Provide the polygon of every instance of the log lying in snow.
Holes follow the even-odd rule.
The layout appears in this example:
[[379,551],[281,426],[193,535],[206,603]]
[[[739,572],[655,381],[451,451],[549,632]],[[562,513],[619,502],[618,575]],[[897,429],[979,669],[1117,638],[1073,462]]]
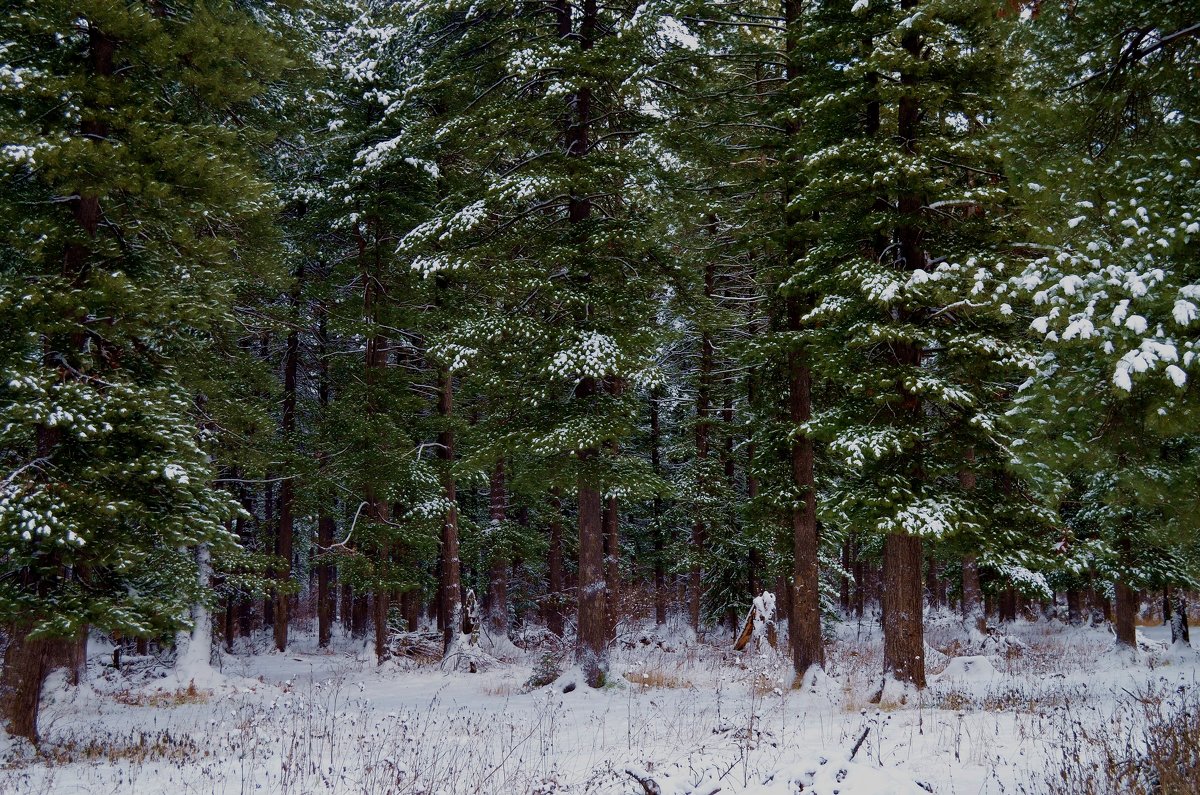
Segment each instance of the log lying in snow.
[[734,645],[734,651],[742,651],[754,640],[757,647],[764,638],[772,648],[776,648],[777,640],[776,623],[775,618],[776,604],[774,594],[769,591],[764,591],[761,595],[755,598],[749,611],[742,631]]

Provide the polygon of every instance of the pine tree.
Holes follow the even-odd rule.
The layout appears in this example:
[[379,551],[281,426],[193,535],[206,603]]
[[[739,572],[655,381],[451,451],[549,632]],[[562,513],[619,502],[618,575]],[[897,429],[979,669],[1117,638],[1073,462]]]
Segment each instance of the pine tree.
[[1116,0],[1072,11],[1047,6],[1027,30],[1033,56],[1024,75],[1030,112],[1019,120],[1019,147],[1038,156],[1024,159],[1021,177],[1024,203],[1045,224],[1034,231],[1040,254],[1013,283],[1034,298],[1033,332],[1048,348],[1035,377],[1025,386],[1022,410],[1031,430],[1030,462],[1056,475],[1045,479],[1070,500],[1064,510],[1070,534],[1064,541],[1069,573],[1078,587],[1080,573],[1092,572],[1114,584],[1117,643],[1134,647],[1135,588],[1172,586],[1193,587],[1198,573],[1195,555],[1196,394],[1189,381],[1195,372],[1198,282],[1195,252],[1200,233],[1195,155],[1200,138],[1195,117],[1194,69],[1200,54],[1195,37],[1194,4],[1140,4]]
[[647,387],[653,362],[655,298],[663,280],[642,208],[655,189],[653,176],[663,170],[644,131],[652,119],[643,108],[652,90],[649,50],[657,45],[654,10],[562,1],[544,9],[495,2],[412,8],[422,41],[438,41],[438,47],[419,51],[425,80],[413,93],[434,110],[429,139],[436,142],[446,192],[441,212],[406,237],[400,248],[429,279],[440,279],[469,300],[458,303],[441,336],[444,362],[488,350],[507,366],[517,389],[508,399],[537,411],[535,420],[516,441],[553,464],[560,477],[550,485],[576,493],[579,536],[577,657],[593,686],[603,683],[610,626],[604,554],[603,502],[622,486],[620,443],[637,417],[635,395]]
[[36,741],[40,686],[49,669],[61,662],[61,645],[92,627],[145,637],[186,625],[191,604],[206,598],[193,548],[234,551],[237,543],[224,524],[239,508],[213,485],[210,464],[200,447],[194,400],[178,364],[206,348],[230,317],[230,290],[238,270],[259,268],[258,241],[268,241],[271,200],[236,117],[278,73],[283,60],[272,39],[246,14],[229,3],[175,4],[19,3],[0,23],[6,65],[0,69],[0,127],[5,144],[0,208],[6,236],[0,263],[3,380],[0,443],[7,471],[0,494],[0,521],[7,538],[0,609],[10,640],[4,665],[3,710],[11,733]]
[[841,466],[821,509],[827,527],[864,528],[883,537],[884,678],[924,687],[922,544],[953,536],[979,538],[998,525],[988,517],[1019,508],[1019,490],[999,500],[973,485],[981,466],[1006,467],[1005,394],[1033,360],[1018,341],[1011,308],[1003,302],[1007,266],[1021,256],[1007,244],[1014,236],[995,126],[1007,87],[1006,23],[991,3],[882,2],[830,3],[807,18],[803,48],[815,56],[803,90],[801,190],[792,211],[806,220],[808,245],[791,278],[792,289],[814,296],[798,324],[819,376],[837,385],[842,396],[803,427],[828,443],[829,456]]

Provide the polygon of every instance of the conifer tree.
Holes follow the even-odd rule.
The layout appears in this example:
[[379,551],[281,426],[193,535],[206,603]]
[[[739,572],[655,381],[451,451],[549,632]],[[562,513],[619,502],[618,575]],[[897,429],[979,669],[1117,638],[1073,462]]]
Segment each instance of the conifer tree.
[[191,604],[208,597],[197,577],[197,545],[219,554],[237,547],[224,522],[239,510],[226,494],[209,484],[214,474],[199,444],[194,399],[181,364],[205,349],[229,318],[230,290],[238,270],[262,268],[260,241],[269,241],[271,200],[235,116],[258,97],[284,61],[272,40],[244,11],[230,3],[179,4],[38,2],[16,4],[0,23],[4,66],[0,68],[0,135],[4,140],[0,209],[6,237],[0,260],[0,300],[3,322],[0,446],[7,470],[0,493],[0,523],[7,538],[0,589],[0,612],[9,637],[0,696],[10,732],[36,741],[40,687],[50,668],[61,663],[61,639],[77,638],[90,627],[144,637],[186,625]]
[[[557,464],[562,492],[575,492],[579,533],[577,658],[592,686],[604,682],[610,619],[606,601],[603,511],[604,491],[614,494],[622,484],[620,445],[636,414],[635,394],[646,387],[653,363],[655,298],[662,280],[642,206],[655,189],[654,177],[664,169],[644,131],[652,119],[644,108],[653,91],[651,49],[660,47],[655,8],[560,1],[546,7],[490,3],[411,8],[423,41],[438,41],[438,47],[420,50],[425,80],[413,93],[434,110],[430,139],[437,142],[447,194],[440,213],[405,237],[400,247],[426,277],[443,279],[469,297],[443,332],[442,350],[470,353],[504,347],[504,359],[519,389],[510,398],[538,409],[536,420],[521,439],[526,448]],[[620,381],[624,393],[607,387]]]
[[1031,360],[1016,341],[1011,309],[1002,302],[1006,269],[1019,254],[1008,248],[1007,192],[994,129],[1006,87],[1005,23],[991,2],[860,2],[827,4],[807,19],[804,49],[817,54],[805,90],[802,186],[794,211],[807,222],[809,244],[791,280],[816,298],[799,321],[819,374],[839,386],[843,397],[804,426],[828,442],[829,455],[845,468],[823,504],[826,525],[869,529],[883,537],[884,679],[924,687],[922,544],[947,537],[981,535],[997,510],[979,489],[964,489],[960,471],[977,469],[985,457],[993,466],[1006,466],[1003,383],[1013,383]]
[[1145,4],[1113,0],[1071,10],[1048,5],[1027,28],[1032,56],[1024,73],[1029,114],[1016,120],[1020,149],[1037,156],[1023,158],[1020,182],[1026,207],[1044,223],[1034,230],[1034,241],[1044,248],[1013,283],[1032,297],[1036,311],[1030,327],[1048,350],[1023,393],[1022,415],[1029,426],[1029,462],[1055,475],[1045,480],[1080,507],[1066,512],[1071,535],[1063,540],[1070,572],[1094,572],[1113,583],[1117,642],[1133,648],[1136,588],[1194,585],[1199,572],[1194,554],[1196,502],[1193,487],[1197,467],[1195,366],[1200,272],[1195,265],[1199,228],[1196,151],[1200,141],[1194,71],[1199,58],[1193,4]]

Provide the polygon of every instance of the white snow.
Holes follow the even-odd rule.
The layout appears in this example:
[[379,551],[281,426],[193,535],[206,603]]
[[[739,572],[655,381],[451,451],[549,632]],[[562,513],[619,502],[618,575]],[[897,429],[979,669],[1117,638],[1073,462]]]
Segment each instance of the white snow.
[[[0,771],[0,792],[320,792],[535,793],[640,795],[646,791],[634,776],[651,780],[665,793],[713,793],[719,786],[721,795],[853,795],[1039,792],[1065,753],[1060,733],[1075,720],[1094,729],[1131,714],[1132,694],[1194,685],[1200,666],[1190,648],[1169,649],[1161,627],[1142,627],[1140,658],[1111,655],[1111,632],[1045,620],[1004,625],[1005,634],[973,637],[956,615],[933,614],[925,624],[928,644],[953,655],[929,654],[930,686],[922,692],[891,681],[882,706],[869,703],[870,692],[878,688],[881,644],[877,615],[839,623],[827,651],[827,670],[793,690],[789,650],[764,648],[748,658],[732,652],[730,631],[713,630],[698,644],[677,615],[666,628],[623,629],[606,688],[588,689],[565,648],[517,649],[517,660],[476,673],[402,659],[377,666],[367,645],[336,633],[333,649],[321,649],[301,630],[286,653],[273,653],[268,635],[238,642],[237,654],[218,654],[219,672],[191,690],[170,673],[169,659],[126,657],[123,672],[111,670],[111,646],[93,642],[89,684],[68,689],[59,676],[48,686],[42,720],[47,746],[62,750],[54,765],[27,757],[11,741],[0,753],[12,762]],[[533,689],[522,686],[544,653],[561,653],[567,673],[554,685]]]

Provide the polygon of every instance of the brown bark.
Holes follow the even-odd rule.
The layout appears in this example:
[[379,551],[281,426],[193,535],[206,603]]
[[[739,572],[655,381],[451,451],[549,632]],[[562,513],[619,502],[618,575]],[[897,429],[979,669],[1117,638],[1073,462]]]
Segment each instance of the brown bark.
[[1185,591],[1181,588],[1177,588],[1170,596],[1170,614],[1171,640],[1173,645],[1178,644],[1190,645],[1190,636],[1187,613],[1187,601]]
[[559,488],[551,488],[550,506],[552,514],[549,525],[548,580],[547,608],[545,614],[548,629],[557,636],[563,636],[565,619],[563,606],[564,592],[563,547],[563,530],[561,518],[561,501]]
[[[582,469],[578,482],[578,520],[579,536],[577,661],[583,669],[587,683],[594,688],[604,684],[608,666],[606,645],[607,623],[603,558],[603,529],[601,515],[601,496],[593,475],[585,471],[598,454],[596,448],[585,448],[576,453]],[[569,0],[554,0],[553,9],[559,39],[574,41],[582,51],[590,50],[595,40],[597,17],[596,0],[582,0],[579,14],[573,14]],[[584,158],[588,152],[591,123],[591,87],[583,84],[576,87],[568,102],[569,121],[565,137],[567,157]],[[592,201],[573,192],[568,202],[568,222],[573,226],[585,223],[591,217]],[[575,390],[575,399],[591,405],[598,391],[595,377],[584,376]],[[580,281],[587,282],[592,278],[586,262],[578,262]],[[573,19],[579,19],[578,33],[573,31]],[[590,315],[590,307],[585,307],[584,316]]]
[[[299,333],[297,327],[293,325],[287,338],[284,366],[284,387],[281,417],[281,429],[285,444],[291,446],[296,424],[296,397],[299,356]],[[284,582],[291,579],[294,536],[294,479],[289,476],[283,479],[280,486],[280,508],[277,541],[277,553],[283,562],[276,576]],[[277,590],[274,597],[274,639],[276,647],[281,652],[286,650],[288,640],[289,620],[289,595]],[[290,299],[294,324],[298,322],[300,299],[303,280],[303,266],[297,273]]]
[[[922,559],[920,538],[891,533],[885,539],[883,613],[885,674],[920,688],[925,686],[923,628]],[[907,271],[925,267],[925,253],[922,247],[920,219],[923,198],[917,191],[904,191],[897,199],[898,218],[896,231],[901,267]],[[903,70],[900,76],[901,85],[906,89],[900,96],[897,111],[897,134],[906,152],[916,154],[920,109],[916,93],[917,77],[913,71]],[[910,428],[919,428],[922,422],[921,399],[906,388],[903,378],[898,378],[896,384],[899,400],[896,421]],[[922,355],[920,344],[912,341],[898,341],[891,344],[893,362],[902,373],[920,368]],[[922,40],[918,31],[908,28],[902,38],[901,45],[913,59],[921,58]],[[925,480],[919,446],[910,455],[908,476],[915,484]],[[901,0],[901,9],[910,10],[916,6],[918,0]],[[900,311],[901,320],[909,320],[909,312]]]
[[[667,592],[665,562],[665,531],[662,526],[663,506],[662,496],[656,494],[653,503],[654,537],[654,561],[653,566],[655,617],[656,625],[661,626],[667,622]],[[661,391],[656,388],[652,393],[650,399],[650,434],[652,470],[656,476],[661,476],[661,440],[660,409]]]
[[884,540],[883,607],[884,641],[884,669],[886,674],[901,682],[910,683],[919,688],[926,687],[924,659],[921,580],[922,544],[920,538],[890,533]]
[[[714,348],[710,333],[705,328],[701,334],[696,406],[695,443],[696,449],[697,492],[702,495],[707,492],[707,462],[709,451],[709,442],[711,399],[710,390],[714,356]],[[689,572],[689,619],[693,631],[700,633],[702,574],[700,561],[707,543],[707,528],[701,512],[697,511],[692,528],[691,545],[692,562]],[[712,298],[714,287],[715,271],[713,263],[709,262],[705,266],[704,281],[704,294],[707,300]]]
[[388,658],[388,641],[387,618],[390,602],[388,592],[382,588],[376,588],[373,594],[371,607],[374,630],[374,649],[378,665]]
[[[585,475],[581,475],[578,486],[579,498],[578,634],[576,659],[583,669],[588,684],[594,688],[603,685],[607,671],[607,617],[603,563],[603,530],[601,518],[601,494]],[[577,396],[585,399],[594,396],[596,387],[594,379],[585,376],[577,390]],[[581,464],[586,467],[597,455],[596,449],[584,449],[577,454]]]
[[1017,616],[1017,595],[1015,590],[1011,585],[1000,591],[998,603],[999,620],[1003,623],[1007,623],[1015,621]]
[[[490,553],[487,616],[486,621],[489,632],[498,637],[507,637],[509,625],[507,589],[509,570],[509,560],[501,551],[493,548]],[[505,482],[504,460],[499,458],[494,467],[490,478],[489,516],[492,527],[498,529],[506,519],[508,497]]]
[[1077,588],[1072,588],[1067,590],[1066,595],[1066,599],[1068,615],[1068,622],[1073,625],[1077,625],[1083,622],[1083,593]]
[[356,588],[352,595],[351,612],[351,637],[358,639],[365,638],[367,633],[368,621],[370,613],[368,595],[358,592]]
[[[793,481],[802,501],[792,509],[793,550],[793,600],[789,631],[795,673],[802,676],[813,666],[824,667],[824,653],[821,631],[821,619],[819,573],[819,532],[816,517],[814,462],[814,449],[811,437],[798,428],[811,418],[811,373],[801,352],[794,348],[788,353],[789,377],[789,414],[793,428],[791,462]],[[799,332],[801,309],[798,299],[788,299],[788,330]]]
[[[606,498],[602,514],[604,538],[607,626],[608,642],[614,641],[620,617],[620,556],[619,511],[617,496],[611,495]],[[608,379],[608,389],[615,397],[623,393],[623,382],[618,376]],[[608,447],[615,456],[619,450],[617,443],[612,441]]]
[[35,744],[39,742],[38,721],[42,686],[50,672],[66,663],[70,656],[73,639],[53,638],[28,638],[29,626],[18,625],[8,627],[9,642],[4,655],[3,670],[0,674],[0,712],[10,735],[24,738]]
[[456,483],[452,470],[455,452],[455,438],[451,423],[453,412],[453,376],[448,370],[442,369],[439,375],[439,400],[438,409],[443,426],[439,434],[439,456],[443,462],[442,476],[444,496],[447,501],[448,509],[442,525],[441,542],[441,558],[442,576],[440,584],[441,602],[443,613],[443,636],[444,650],[449,650],[462,622],[462,594]]
[[[317,590],[318,646],[326,649],[331,643],[333,618],[335,611],[336,587],[334,583],[335,567],[327,559],[316,566]],[[328,310],[327,305],[323,299],[317,304],[318,318],[317,334],[318,352],[318,403],[322,414],[328,411],[330,396],[330,380],[327,324]],[[327,556],[332,545],[335,528],[335,520],[328,510],[330,506],[323,499],[318,520],[317,554]],[[318,466],[323,473],[328,469],[328,456],[324,450],[318,454]]]
[[[1117,644],[1131,648],[1136,648],[1136,628],[1135,621],[1139,600],[1137,592],[1122,577],[1115,581],[1115,598],[1113,608],[1113,621]],[[1118,539],[1117,547],[1121,563],[1126,570],[1132,566],[1132,543],[1127,535]]]
[[1121,580],[1116,580],[1115,585],[1115,611],[1114,628],[1117,644],[1136,649],[1136,626],[1135,622],[1138,603],[1137,592]]

